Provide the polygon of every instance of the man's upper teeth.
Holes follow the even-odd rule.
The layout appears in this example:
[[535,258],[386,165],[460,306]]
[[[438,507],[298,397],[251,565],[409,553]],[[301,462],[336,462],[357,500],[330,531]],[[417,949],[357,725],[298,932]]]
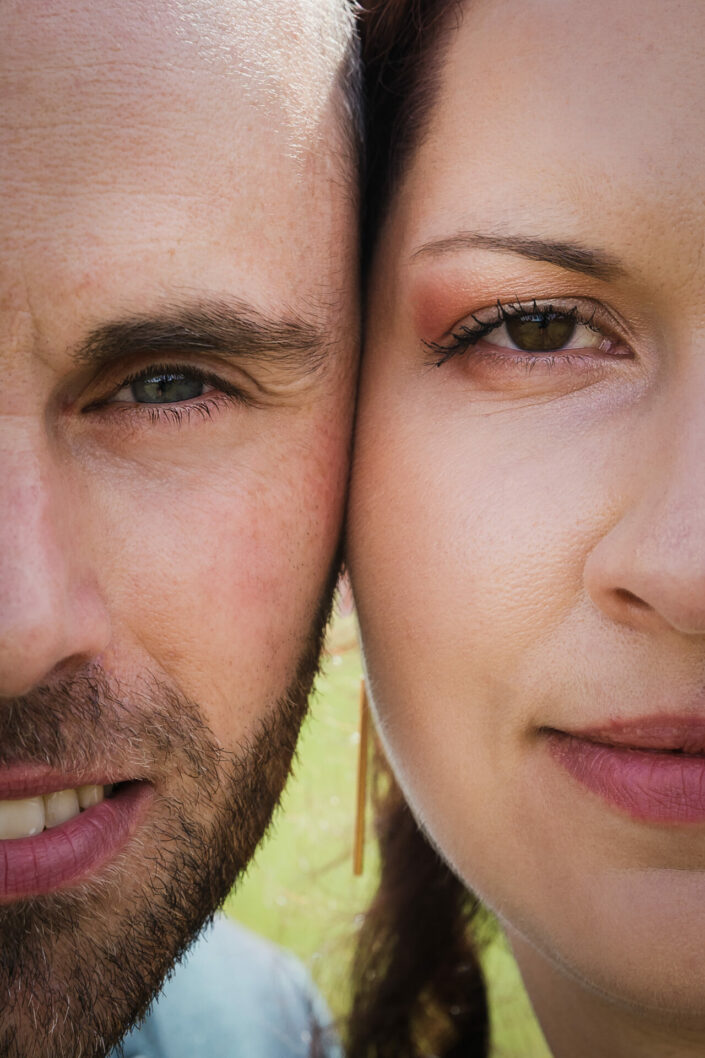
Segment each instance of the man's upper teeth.
[[34,836],[46,828],[51,828],[69,820],[83,810],[101,802],[110,788],[96,785],[86,785],[73,789],[67,789],[44,795],[29,798],[12,800],[0,800],[0,840]]

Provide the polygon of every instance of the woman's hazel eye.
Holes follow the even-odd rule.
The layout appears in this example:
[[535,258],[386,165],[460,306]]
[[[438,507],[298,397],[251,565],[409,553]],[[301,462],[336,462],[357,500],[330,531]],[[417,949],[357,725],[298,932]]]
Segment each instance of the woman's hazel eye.
[[131,402],[143,404],[170,404],[184,402],[203,395],[207,387],[203,380],[197,376],[178,371],[176,372],[161,372],[139,378],[124,386],[112,399],[117,402]]
[[570,358],[555,355],[573,353],[587,354],[591,350],[593,356],[630,356],[629,347],[612,337],[607,329],[595,323],[595,307],[585,316],[577,305],[564,308],[534,304],[525,308],[518,304],[504,305],[498,301],[494,310],[494,318],[486,320],[475,314],[470,315],[471,322],[465,322],[452,333],[452,343],[429,343],[429,347],[438,358],[433,361],[439,367],[453,357],[465,354],[480,357],[485,353],[500,357],[506,365],[513,362],[538,363],[552,367],[559,358],[570,364]]
[[530,352],[548,352],[557,351],[565,347],[574,336],[577,324],[573,316],[550,314],[529,314],[511,317],[505,321],[506,330],[513,344],[520,350]]

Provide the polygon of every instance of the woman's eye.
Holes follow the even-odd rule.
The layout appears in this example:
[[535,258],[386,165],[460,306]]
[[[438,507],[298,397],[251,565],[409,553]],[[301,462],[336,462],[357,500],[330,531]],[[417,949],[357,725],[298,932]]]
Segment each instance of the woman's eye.
[[588,326],[579,322],[570,314],[548,313],[537,312],[517,315],[506,318],[502,325],[493,330],[485,339],[488,343],[501,348],[514,349],[530,353],[547,353],[565,350],[600,346],[605,341],[604,337]]
[[[434,356],[434,364],[439,367],[454,357],[466,355],[476,360],[491,356],[505,367],[517,364],[546,367],[575,365],[581,353],[592,357],[594,362],[605,357],[631,357],[631,349],[614,335],[611,325],[599,325],[604,312],[599,312],[597,307],[572,305],[564,307],[534,303],[523,308],[519,303],[508,305],[497,302],[491,319],[484,320],[481,315],[471,314],[469,322],[464,322],[453,331],[449,342],[426,343]],[[574,357],[559,355],[573,353]]]
[[162,371],[145,374],[127,383],[113,395],[110,402],[146,404],[174,404],[200,397],[214,388],[194,373],[178,370],[176,371]]

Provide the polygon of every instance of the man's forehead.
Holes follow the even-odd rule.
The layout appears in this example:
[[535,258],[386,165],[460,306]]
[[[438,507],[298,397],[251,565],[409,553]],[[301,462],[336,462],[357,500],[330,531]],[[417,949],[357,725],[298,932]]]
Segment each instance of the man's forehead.
[[36,121],[38,109],[46,126],[61,108],[91,103],[88,94],[107,111],[111,103],[123,107],[125,119],[146,120],[160,104],[168,103],[173,112],[189,121],[189,102],[198,110],[199,95],[209,110],[213,127],[227,115],[234,130],[253,121],[251,110],[266,111],[268,134],[284,133],[292,149],[301,148],[324,119],[349,40],[342,0],[149,0],[122,0],[118,5],[106,0],[59,1],[48,5],[41,0],[11,3],[0,12],[0,76],[10,90],[20,88],[25,121]]
[[[120,0],[24,0],[0,6],[0,180],[5,198],[0,233],[5,251],[0,267],[0,286],[22,305],[31,289],[34,306],[50,305],[53,321],[61,305],[73,320],[79,298],[92,305],[109,294],[115,310],[140,303],[148,282],[151,296],[162,299],[196,284],[215,293],[232,290],[251,304],[293,304],[321,285],[334,305],[354,265],[354,215],[338,164],[347,147],[334,131],[342,126],[342,107],[332,99],[347,45],[345,28],[321,0]],[[297,98],[297,85],[313,99],[308,110]]]

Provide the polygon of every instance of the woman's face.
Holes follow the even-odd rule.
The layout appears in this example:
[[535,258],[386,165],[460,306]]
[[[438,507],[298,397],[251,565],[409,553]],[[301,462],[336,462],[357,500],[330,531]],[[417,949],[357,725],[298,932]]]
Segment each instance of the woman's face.
[[440,63],[440,87],[423,140],[411,158],[379,240],[373,271],[350,522],[350,560],[373,699],[387,748],[414,809],[460,874],[499,914],[519,941],[625,1002],[702,1011],[705,988],[705,757],[705,707],[705,6],[692,0],[472,0]]

